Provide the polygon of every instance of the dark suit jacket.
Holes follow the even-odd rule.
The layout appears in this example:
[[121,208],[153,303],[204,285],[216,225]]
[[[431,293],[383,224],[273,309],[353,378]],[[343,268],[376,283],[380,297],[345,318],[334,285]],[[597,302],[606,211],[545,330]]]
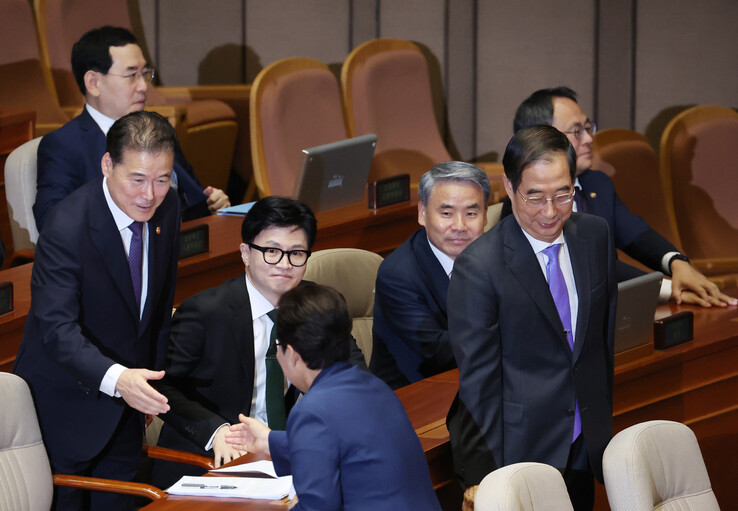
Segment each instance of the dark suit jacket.
[[[101,160],[106,151],[106,136],[85,108],[80,115],[60,128],[44,136],[39,145],[37,167],[37,194],[33,210],[39,232],[42,228],[50,211],[61,200],[86,183],[101,176]],[[178,181],[177,191],[180,197],[182,211],[185,219],[189,219],[207,215],[206,196],[202,193],[203,189],[178,145],[175,151],[174,171]]]
[[373,329],[373,347],[370,370],[394,389],[456,367],[448,336],[446,298],[449,280],[442,266],[430,248],[425,229],[420,229],[385,259],[380,266],[376,282]]
[[417,436],[398,397],[377,378],[343,362],[338,362],[322,370],[314,380],[310,389],[294,407],[287,420],[287,431],[272,431],[269,436],[270,451],[277,475],[292,474],[299,500],[294,510],[400,510],[415,509],[427,511],[441,510],[430,479],[426,459]]
[[[244,274],[195,295],[183,302],[177,309],[172,320],[171,339],[167,353],[166,376],[163,381],[156,383],[157,389],[169,398],[170,411],[161,418],[165,421],[158,442],[160,446],[212,456],[204,447],[217,428],[225,423],[237,424],[239,412],[249,416],[252,399],[255,367],[252,312]],[[177,481],[181,475],[203,473],[200,469],[156,460],[154,464],[154,482],[164,487]],[[365,366],[363,356],[354,341],[353,345],[352,362]],[[292,393],[287,393],[287,407],[291,406]]]
[[175,283],[178,250],[179,212],[177,195],[171,190],[149,222],[148,287],[145,309],[140,320],[123,243],[105,199],[101,176],[80,188],[60,203],[49,216],[37,243],[31,282],[31,304],[14,370],[29,383],[34,396],[44,440],[53,462],[56,456],[87,461],[99,453],[112,436],[126,405],[122,399],[109,397],[99,391],[103,376],[115,362],[131,368],[161,369],[164,365]]
[[498,467],[524,461],[542,462],[558,468],[566,467],[573,431],[575,398],[580,408],[584,441],[592,468],[597,478],[602,481],[602,455],[611,436],[612,420],[613,338],[617,286],[614,271],[615,255],[606,223],[599,217],[574,213],[563,229],[570,255],[579,302],[574,354],[570,349],[545,277],[530,244],[513,216],[509,216],[467,248],[456,260],[448,294],[450,339],[460,371],[459,392],[447,419],[455,468],[464,485],[478,484],[485,475]]

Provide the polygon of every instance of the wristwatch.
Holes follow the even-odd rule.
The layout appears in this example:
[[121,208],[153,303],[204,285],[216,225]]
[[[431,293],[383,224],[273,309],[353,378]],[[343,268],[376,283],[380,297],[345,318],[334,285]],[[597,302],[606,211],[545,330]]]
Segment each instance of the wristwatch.
[[689,265],[689,259],[681,253],[678,253],[674,255],[669,259],[668,266],[670,273],[674,273],[671,270],[671,266],[674,260],[681,260],[687,262]]

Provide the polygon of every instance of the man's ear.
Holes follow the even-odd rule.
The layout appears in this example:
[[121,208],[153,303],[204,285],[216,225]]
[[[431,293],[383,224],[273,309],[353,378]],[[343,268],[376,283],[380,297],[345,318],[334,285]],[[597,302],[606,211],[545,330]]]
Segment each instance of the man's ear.
[[96,71],[88,70],[84,75],[83,79],[87,93],[88,94],[94,97],[99,97],[101,93],[100,90],[100,82],[102,74]]
[[109,152],[106,152],[103,156],[101,160],[101,166],[103,175],[109,178],[112,172],[113,164],[112,159]]
[[503,175],[503,181],[506,192],[508,196],[511,200],[514,198],[515,193],[511,182],[507,177]]

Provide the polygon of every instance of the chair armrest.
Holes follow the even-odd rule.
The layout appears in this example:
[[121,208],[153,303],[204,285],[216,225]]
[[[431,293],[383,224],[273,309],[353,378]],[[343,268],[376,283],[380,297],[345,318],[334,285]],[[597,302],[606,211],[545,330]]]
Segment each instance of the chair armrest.
[[690,264],[699,271],[707,276],[716,276],[731,273],[738,273],[738,258],[732,257],[727,258],[717,258],[695,259],[690,259]]
[[213,458],[192,453],[161,447],[143,444],[143,449],[149,458],[159,459],[192,465],[211,470],[215,468]]
[[54,485],[96,491],[134,495],[148,498],[153,501],[161,499],[167,496],[165,492],[152,486],[141,483],[112,480],[73,475],[53,475],[53,481]]
[[222,100],[228,104],[228,100],[249,100],[251,85],[245,84],[234,84],[232,85],[212,85],[190,86],[157,87],[157,91],[166,98],[168,102],[175,101],[184,102],[193,100],[214,99]]

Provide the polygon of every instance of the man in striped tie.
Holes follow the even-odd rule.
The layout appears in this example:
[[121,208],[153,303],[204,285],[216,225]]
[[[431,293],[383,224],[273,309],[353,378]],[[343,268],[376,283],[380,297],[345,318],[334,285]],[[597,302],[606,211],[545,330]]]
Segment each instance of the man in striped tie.
[[455,468],[466,489],[465,498],[472,499],[480,480],[495,468],[519,462],[534,461],[552,465],[561,471],[575,510],[592,510],[594,499],[593,475],[602,482],[602,454],[610,438],[612,425],[613,337],[616,298],[615,253],[606,222],[597,216],[572,213],[576,154],[566,136],[553,127],[539,125],[519,130],[509,142],[503,159],[506,190],[512,204],[512,214],[471,245],[456,260],[448,294],[450,339],[460,371],[460,390],[447,419]]

